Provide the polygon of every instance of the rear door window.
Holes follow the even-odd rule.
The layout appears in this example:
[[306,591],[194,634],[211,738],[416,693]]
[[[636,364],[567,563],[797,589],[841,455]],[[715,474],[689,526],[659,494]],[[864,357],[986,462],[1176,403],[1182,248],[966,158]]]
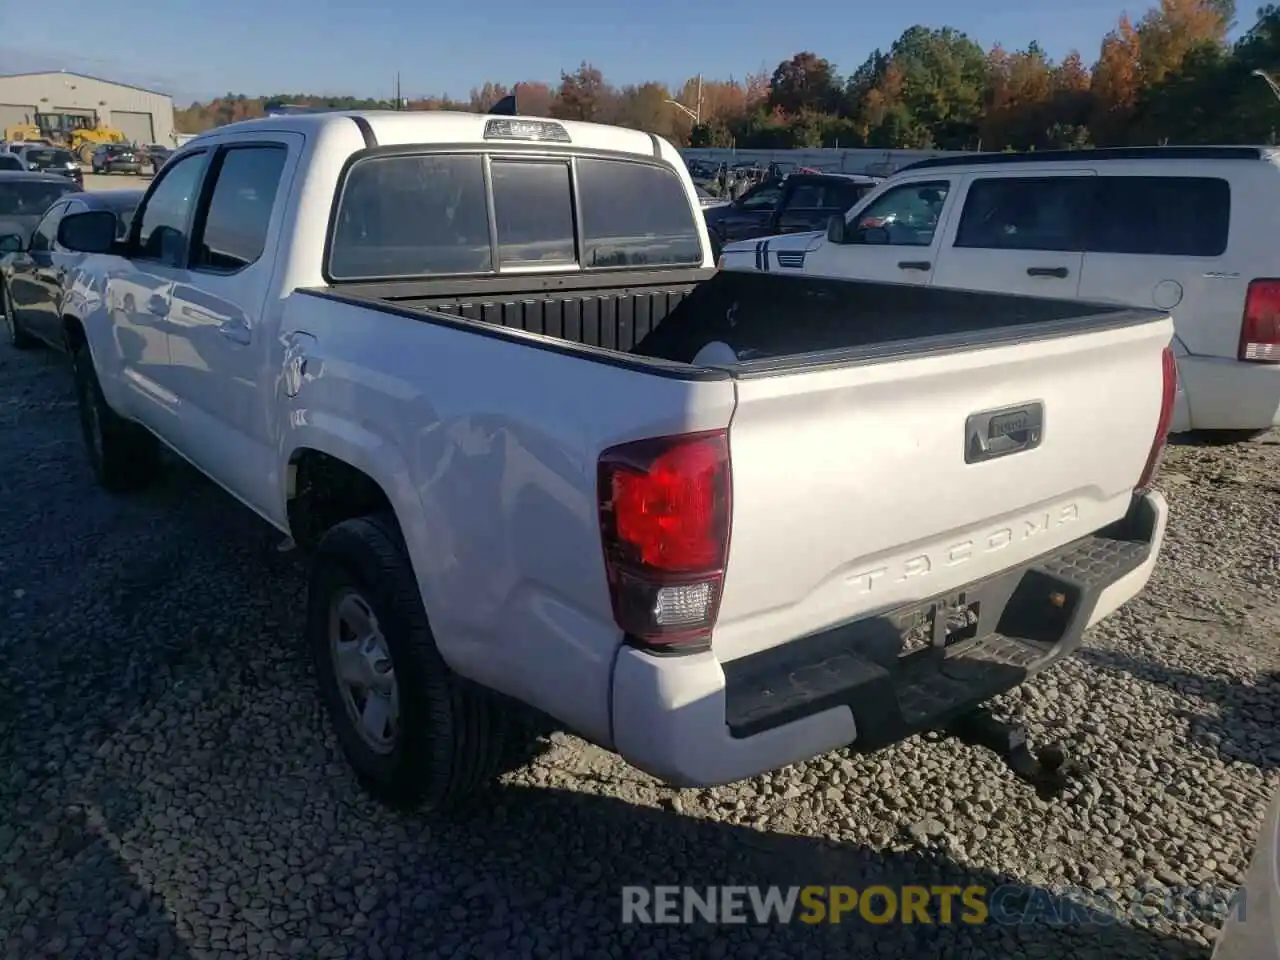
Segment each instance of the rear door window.
[[955,247],[970,248],[1045,251],[1078,251],[1082,249],[1081,218],[1088,208],[1088,191],[1092,178],[1070,177],[1026,178],[976,178],[969,187],[954,243]]
[[702,251],[692,208],[681,181],[673,170],[657,165],[598,159],[579,158],[576,162],[583,244],[581,263],[583,267],[608,267],[686,265],[701,263]]
[[254,263],[264,252],[273,209],[287,155],[286,147],[273,145],[232,146],[221,152],[217,160],[214,186],[195,245],[193,268],[217,271],[235,271]]
[[1231,197],[1229,184],[1224,179],[1204,177],[1099,176],[1096,181],[1095,201],[1085,242],[1088,253],[1134,254],[1200,257],[1217,257],[1226,251],[1229,237]]

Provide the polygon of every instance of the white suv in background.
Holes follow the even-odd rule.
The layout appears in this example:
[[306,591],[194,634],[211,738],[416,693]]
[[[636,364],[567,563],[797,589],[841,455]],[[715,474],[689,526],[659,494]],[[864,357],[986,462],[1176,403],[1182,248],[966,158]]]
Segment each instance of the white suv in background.
[[1280,424],[1280,162],[1280,150],[1257,147],[1151,147],[930,158],[903,169],[830,226],[826,236],[810,233],[728,245],[721,263],[724,269],[777,271],[1120,303],[1172,311],[1181,386],[1172,429],[1201,431],[1208,440],[1238,440]]

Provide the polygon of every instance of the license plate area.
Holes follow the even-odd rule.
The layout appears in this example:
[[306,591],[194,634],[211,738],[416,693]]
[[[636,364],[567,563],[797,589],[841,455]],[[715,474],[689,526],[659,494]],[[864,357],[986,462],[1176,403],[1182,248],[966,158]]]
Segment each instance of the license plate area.
[[931,651],[940,652],[956,644],[972,639],[977,636],[980,622],[981,601],[971,598],[967,590],[927,603],[903,615],[899,621],[902,641],[898,657],[904,659]]

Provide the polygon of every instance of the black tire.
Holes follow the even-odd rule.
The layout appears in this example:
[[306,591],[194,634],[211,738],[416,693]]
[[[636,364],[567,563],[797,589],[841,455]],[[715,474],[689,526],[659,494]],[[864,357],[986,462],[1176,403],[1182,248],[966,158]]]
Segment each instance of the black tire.
[[1224,446],[1247,442],[1267,434],[1270,431],[1266,429],[1256,430],[1224,429],[1195,430],[1194,435],[1201,443],[1210,446]]
[[10,343],[15,349],[22,350],[31,349],[37,345],[37,340],[20,326],[14,314],[12,300],[6,285],[0,283],[0,310],[3,310],[5,325]]
[[151,481],[157,471],[159,462],[159,444],[155,437],[140,426],[122,418],[109,407],[103,396],[88,346],[81,344],[72,353],[73,371],[83,439],[90,466],[99,484],[110,491],[123,492],[139,489]]
[[[497,698],[457,677],[449,670],[438,652],[398,525],[389,513],[347,520],[331,528],[321,539],[313,555],[308,594],[306,638],[316,670],[319,692],[342,749],[362,784],[378,800],[401,809],[444,810],[454,807],[492,783],[508,755],[512,718]],[[399,699],[399,722],[388,751],[380,752],[369,745],[356,727],[331,654],[330,610],[348,592],[355,591],[373,613],[390,655]]]

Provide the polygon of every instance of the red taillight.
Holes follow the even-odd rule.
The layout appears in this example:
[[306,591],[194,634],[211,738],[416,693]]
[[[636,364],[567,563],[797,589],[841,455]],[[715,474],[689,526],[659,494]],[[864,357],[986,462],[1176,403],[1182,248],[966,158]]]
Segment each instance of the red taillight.
[[1162,355],[1162,390],[1160,411],[1155,434],[1146,464],[1135,488],[1139,492],[1145,492],[1153,482],[1163,456],[1174,411],[1177,385],[1177,364],[1172,348],[1165,346]]
[[730,514],[730,465],[726,432],[713,432],[641,440],[611,448],[601,455],[598,470],[599,520],[615,621],[630,638],[654,646],[700,647],[708,640],[716,618],[727,551]]
[[1238,360],[1268,363],[1280,363],[1280,279],[1255,279],[1249,284],[1241,330],[1238,352]]

